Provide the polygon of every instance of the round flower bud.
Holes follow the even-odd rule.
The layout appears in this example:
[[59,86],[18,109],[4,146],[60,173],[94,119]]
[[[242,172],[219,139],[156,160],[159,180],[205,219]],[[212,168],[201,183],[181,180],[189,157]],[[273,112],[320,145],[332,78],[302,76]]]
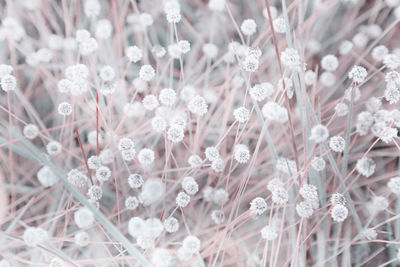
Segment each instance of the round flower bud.
[[100,71],[100,78],[104,81],[112,81],[115,77],[115,72],[112,66],[107,65],[103,67],[102,67]]
[[93,214],[90,210],[85,207],[81,207],[81,208],[77,210],[74,214],[74,219],[77,226],[81,229],[85,228],[89,228],[94,222],[94,218]]
[[311,130],[311,134],[309,138],[310,140],[314,140],[317,143],[322,143],[326,141],[329,136],[329,131],[327,127],[321,124],[317,124],[319,125],[315,125]]
[[90,199],[97,201],[101,199],[103,194],[102,188],[101,187],[96,185],[92,185],[91,188],[90,186],[87,193]]
[[79,246],[80,247],[84,247],[88,246],[90,237],[88,233],[84,231],[80,231],[76,233],[74,237],[75,244]]
[[97,180],[101,182],[105,182],[109,180],[111,176],[111,171],[108,167],[104,166],[100,166],[102,167],[97,168],[95,176]]
[[193,195],[197,193],[199,189],[198,183],[196,182],[194,178],[190,176],[187,176],[183,178],[182,183],[182,187],[185,192],[190,195]]
[[323,57],[321,61],[321,66],[324,70],[329,71],[335,71],[337,68],[339,64],[337,57],[334,55],[327,55]]
[[249,36],[253,35],[256,31],[257,24],[256,23],[253,19],[247,19],[243,21],[241,25],[241,30],[244,34]]
[[12,91],[16,89],[17,87],[17,81],[15,77],[11,75],[7,74],[9,75],[4,75],[1,79],[0,84],[2,89],[6,92]]
[[23,132],[24,136],[29,139],[33,139],[38,136],[39,131],[38,127],[36,125],[32,124],[28,124],[24,127]]
[[204,98],[198,95],[197,95],[189,101],[188,106],[188,108],[190,112],[199,116],[203,116],[207,111],[208,107],[207,108],[207,104]]
[[219,158],[220,156],[218,149],[215,147],[208,147],[205,149],[205,153],[206,157],[209,161],[213,161]]
[[130,197],[126,198],[125,203],[125,207],[129,210],[135,210],[139,205],[139,201],[136,197],[132,196],[128,196]]
[[139,77],[144,81],[149,81],[153,79],[155,75],[155,71],[153,67],[150,65],[143,65],[140,69],[139,73]]
[[263,239],[269,240],[273,240],[277,238],[278,237],[278,233],[275,227],[268,225],[264,227],[263,227],[261,231],[261,235]]
[[267,209],[267,204],[264,199],[260,197],[255,197],[250,203],[250,210],[251,214],[260,215],[264,213]]
[[159,102],[155,95],[150,94],[145,96],[142,102],[145,109],[153,111],[151,110],[153,110],[159,106]]
[[248,121],[250,116],[250,111],[244,107],[240,107],[236,109],[235,109],[233,113],[236,120],[241,123],[244,123]]
[[189,195],[183,192],[182,192],[178,193],[178,194],[176,198],[176,204],[177,206],[182,208],[186,207],[189,203],[191,199]]
[[239,162],[240,163],[245,163],[251,158],[249,150],[247,146],[242,144],[239,144],[235,146],[234,152],[234,156],[235,160]]
[[63,116],[68,116],[72,114],[72,107],[70,103],[66,102],[63,102],[58,105],[58,113]]
[[169,107],[174,105],[176,98],[176,94],[174,90],[170,88],[165,88],[161,90],[159,95],[159,99],[162,104]]
[[170,218],[165,219],[163,223],[165,230],[169,233],[173,233],[178,231],[179,227],[179,223],[177,219],[173,217],[168,217]]
[[187,251],[191,252],[193,254],[198,253],[200,250],[200,245],[201,247],[200,241],[196,236],[190,235],[183,240],[183,242],[182,247]]
[[62,147],[60,143],[56,141],[50,141],[46,146],[46,150],[49,155],[54,156],[59,155],[61,153],[62,149]]
[[347,218],[348,214],[348,210],[345,206],[340,204],[336,204],[332,209],[331,212],[331,216],[334,221],[338,222],[342,222]]
[[338,152],[339,153],[344,151],[345,145],[345,141],[343,137],[339,136],[333,136],[335,137],[331,137],[329,141],[329,146],[334,152]]
[[128,176],[128,183],[131,188],[139,188],[143,185],[144,181],[142,175],[141,175],[137,173],[133,173]]
[[367,157],[362,157],[364,158],[359,159],[356,164],[356,168],[357,172],[364,176],[368,178],[369,177],[375,172],[375,168],[376,166],[375,162],[371,159]]

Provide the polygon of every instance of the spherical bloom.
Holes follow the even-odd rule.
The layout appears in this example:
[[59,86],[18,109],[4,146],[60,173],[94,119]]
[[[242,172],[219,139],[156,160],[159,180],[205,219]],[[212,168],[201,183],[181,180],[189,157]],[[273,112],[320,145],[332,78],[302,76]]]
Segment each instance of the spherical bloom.
[[330,87],[334,85],[336,81],[336,78],[334,74],[330,72],[323,72],[321,75],[319,81],[320,79],[321,84],[327,87]]
[[375,214],[381,211],[382,211],[386,210],[389,206],[389,202],[388,201],[385,197],[381,196],[374,196],[372,200],[367,204],[367,208],[371,214]]
[[139,47],[135,46],[129,46],[126,51],[126,55],[131,62],[135,63],[142,59],[143,54],[141,49]]
[[90,199],[97,201],[101,199],[103,192],[101,187],[96,185],[92,185],[94,186],[89,187],[87,194],[88,195]]
[[321,124],[317,124],[319,125],[315,125],[311,130],[311,133],[309,138],[310,140],[314,140],[317,143],[322,143],[326,141],[329,136],[329,131],[327,127]]
[[363,239],[368,240],[373,240],[377,238],[377,234],[376,230],[375,230],[371,228],[366,228],[368,229],[364,229],[361,233],[362,234],[360,234]]
[[251,156],[249,150],[247,146],[242,144],[239,144],[235,146],[234,151],[234,156],[235,160],[239,162],[240,163],[247,163]]
[[216,204],[217,205],[222,205],[226,203],[229,199],[229,193],[222,188],[220,188],[212,191],[211,194],[212,202]]
[[154,151],[150,149],[146,148],[144,148],[140,150],[138,154],[138,160],[141,165],[145,165],[146,166],[150,165],[154,162],[155,156]]
[[276,177],[272,179],[268,182],[267,187],[267,189],[272,192],[273,191],[277,188],[281,188],[284,187],[284,183],[278,178]]
[[152,252],[151,263],[152,263],[154,267],[165,267],[170,266],[171,263],[173,259],[168,250],[164,248],[157,248]]
[[85,40],[80,43],[79,44],[79,53],[84,56],[88,55],[94,52],[98,49],[98,43],[96,39],[94,38],[90,38]]
[[334,221],[338,222],[342,222],[347,218],[348,214],[348,210],[345,206],[340,204],[335,204],[331,211],[331,216]]
[[197,90],[194,86],[190,85],[187,85],[182,88],[180,93],[180,97],[183,101],[188,102],[193,98],[196,96],[196,92]]
[[208,2],[208,6],[211,10],[216,11],[223,11],[225,8],[225,4],[224,0],[211,0]]
[[382,61],[383,61],[384,57],[389,53],[389,51],[387,47],[383,45],[379,45],[372,50],[371,54],[374,59],[379,62]]
[[126,198],[125,203],[125,207],[129,210],[134,210],[138,207],[139,203],[139,201],[136,197],[132,196],[128,196],[130,197]]
[[191,48],[190,47],[190,43],[186,40],[180,40],[177,44],[180,49],[182,54],[185,54],[189,52]]
[[38,171],[37,176],[37,177],[42,186],[46,188],[52,186],[58,182],[58,178],[57,177],[48,166],[44,166]]
[[103,67],[102,67],[100,71],[100,78],[104,81],[112,81],[115,77],[115,72],[112,66],[107,65]]
[[81,207],[81,208],[77,210],[74,214],[74,220],[77,226],[81,229],[85,228],[89,228],[94,222],[94,216],[92,212],[87,208],[85,207]]
[[77,65],[72,65],[67,67],[65,71],[65,75],[68,80],[75,82],[86,80],[89,74],[89,70],[87,66],[83,64],[75,64]]
[[335,55],[331,55],[331,54],[323,57],[321,61],[321,66],[324,70],[329,71],[335,71],[337,68],[339,64],[337,57]]
[[101,9],[101,5],[99,1],[97,0],[85,0],[84,3],[84,11],[86,15],[86,16],[91,17],[97,17],[99,14]]
[[105,182],[109,180],[111,176],[111,171],[108,167],[104,166],[102,166],[96,169],[96,171],[95,176],[97,180],[101,182]]
[[169,88],[165,88],[161,90],[159,95],[159,99],[161,103],[162,104],[166,106],[173,106],[175,102],[176,98],[176,93],[173,89]]
[[211,166],[212,169],[216,172],[222,172],[224,170],[225,166],[225,162],[222,158],[218,158],[214,160],[213,159]]
[[311,164],[311,167],[316,171],[323,171],[325,169],[326,165],[326,163],[324,159],[322,158],[313,158],[313,160]]
[[386,67],[392,70],[393,70],[397,69],[400,65],[400,56],[395,54],[386,54],[388,55],[384,56],[383,62]]
[[128,230],[129,234],[135,238],[139,237],[143,231],[145,227],[145,221],[142,219],[138,217],[133,217],[129,220],[128,225]]
[[244,123],[248,121],[250,116],[250,112],[247,108],[243,107],[238,107],[240,108],[235,109],[233,113],[234,116],[237,121],[241,123]]
[[38,127],[36,125],[32,124],[28,124],[24,127],[23,132],[24,136],[29,139],[33,139],[38,136],[39,131]]
[[153,179],[147,179],[143,185],[139,198],[143,204],[143,205],[148,206],[159,201],[164,197],[165,193],[165,184],[159,179],[155,179],[151,178]]
[[155,75],[155,71],[153,67],[150,65],[143,65],[140,69],[139,74],[140,78],[145,81],[149,81],[153,79]]
[[141,175],[137,173],[133,173],[128,176],[128,183],[131,188],[140,188],[143,184],[144,181],[142,175]]
[[346,203],[346,199],[343,194],[339,193],[334,193],[336,194],[332,194],[330,198],[330,202],[332,206],[334,206],[338,204],[343,205],[343,207]]
[[303,184],[299,191],[299,194],[308,202],[312,202],[310,201],[317,200],[318,202],[318,195],[317,188],[313,185],[307,184]]
[[202,50],[204,54],[206,57],[211,59],[215,58],[218,54],[218,48],[215,44],[209,43],[207,43],[203,45]]
[[111,22],[107,19],[100,19],[102,20],[98,20],[97,23],[95,32],[96,38],[106,40],[104,39],[108,39],[111,35],[113,29],[112,26]]
[[12,66],[4,64],[0,64],[0,79],[7,75],[10,75],[11,74],[13,70]]
[[167,123],[165,119],[164,119],[160,116],[156,116],[152,119],[151,123],[152,129],[157,132],[161,132],[165,130],[167,126]]
[[254,85],[249,91],[250,97],[254,100],[259,102],[264,100],[272,96],[274,92],[274,88],[272,84],[268,82],[264,82],[264,83]]
[[286,108],[282,107],[278,104],[275,102],[269,101],[263,106],[262,111],[263,114],[266,119],[279,122],[282,123],[284,123],[288,121],[288,113]]
[[191,252],[192,254],[197,253],[200,251],[200,247],[201,245],[200,241],[197,237],[193,235],[188,235],[190,236],[185,237],[184,241],[183,239],[182,247],[187,251]]
[[292,175],[296,173],[297,171],[296,162],[292,160],[290,160],[286,158],[281,157],[277,159],[276,165],[276,169],[279,171],[284,173],[288,175]]
[[180,192],[180,194],[179,192],[176,198],[176,205],[182,208],[187,206],[189,203],[191,199],[189,195],[184,192]]
[[67,177],[68,182],[79,188],[86,186],[88,180],[87,176],[83,174],[83,173],[76,169],[72,169],[72,170],[68,172]]
[[163,58],[161,57],[165,56],[166,52],[165,48],[159,45],[154,45],[156,46],[153,46],[152,50],[151,50],[154,55],[158,58]]
[[196,155],[192,155],[188,158],[188,162],[191,167],[194,168],[200,167],[202,163],[202,158],[201,160],[200,156]]
[[177,219],[173,217],[168,217],[170,218],[165,219],[163,223],[165,230],[169,233],[173,233],[178,231],[179,227],[179,223]]
[[95,170],[101,167],[102,165],[100,158],[98,156],[94,156],[94,155],[90,157],[89,157],[87,161],[88,161],[88,163],[89,169],[94,170]]
[[50,141],[46,146],[46,150],[49,155],[54,156],[59,155],[62,151],[62,147],[60,143],[56,141]]
[[360,66],[354,66],[350,71],[348,74],[348,77],[353,80],[354,83],[361,83],[364,81],[368,74],[365,68]]
[[186,250],[182,247],[180,247],[177,251],[177,256],[180,261],[185,262],[191,260],[193,257],[193,253],[190,253],[192,252]]
[[357,115],[356,132],[361,136],[363,136],[367,134],[371,126],[373,125],[374,121],[374,120],[371,113],[369,112],[363,111],[365,112],[362,112]]
[[167,134],[167,139],[174,143],[178,143],[182,141],[184,137],[184,130],[181,126],[177,125],[173,125],[168,129]]
[[199,188],[198,184],[193,177],[189,176],[185,176],[187,177],[184,177],[181,184],[183,189],[187,194],[192,195],[196,194],[198,192]]
[[63,116],[68,116],[72,114],[72,107],[70,103],[66,102],[63,102],[58,105],[58,113]]
[[23,239],[26,245],[30,247],[34,247],[47,241],[49,237],[47,231],[41,228],[37,227],[30,227],[26,228],[23,235]]
[[283,65],[292,70],[297,70],[299,69],[301,64],[300,57],[300,56],[297,50],[293,48],[287,48],[282,52],[281,53],[281,58],[280,56]]
[[133,149],[135,146],[134,142],[129,138],[122,138],[119,140],[118,147],[118,148],[120,151]]
[[387,184],[387,185],[391,192],[397,195],[400,195],[400,177],[393,177],[395,178],[391,178]]
[[145,109],[149,110],[153,110],[159,106],[159,102],[155,95],[150,94],[145,96],[142,102]]
[[314,212],[314,210],[311,203],[306,201],[303,201],[296,205],[296,211],[299,216],[304,218],[308,218],[312,216]]
[[141,25],[145,27],[148,27],[152,25],[154,21],[152,15],[148,13],[146,13],[144,12],[140,14],[139,19]]
[[369,40],[369,36],[362,32],[358,32],[360,33],[355,34],[353,38],[352,37],[352,41],[356,47],[361,48],[365,48]]
[[15,77],[9,74],[3,76],[0,81],[1,88],[6,92],[12,91],[16,89],[17,87],[17,81]]
[[349,108],[347,104],[343,103],[338,103],[337,105],[336,103],[335,110],[336,114],[340,117],[346,116],[348,114],[349,110]]
[[207,147],[205,150],[205,155],[206,157],[209,161],[213,161],[219,158],[220,156],[218,149],[215,147]]
[[[270,9],[271,17],[272,20],[276,18],[278,14],[278,11],[276,7],[270,5]],[[263,10],[263,15],[265,18],[265,19],[269,20],[268,10],[269,9],[265,8]]]
[[261,235],[263,239],[269,240],[273,240],[277,238],[278,237],[278,233],[275,227],[269,225],[265,225],[261,230]]
[[315,72],[311,70],[307,70],[304,75],[304,81],[307,86],[310,86],[314,84],[316,76]]
[[127,117],[139,118],[143,117],[145,113],[145,109],[142,103],[138,101],[136,101],[131,104],[132,103],[127,103],[123,108],[123,110]]
[[362,175],[368,178],[369,177],[374,173],[376,165],[374,161],[371,159],[367,157],[363,157],[357,161],[356,168],[357,171]]
[[257,24],[256,23],[253,19],[247,19],[243,21],[240,28],[241,28],[241,30],[244,34],[249,36],[253,35],[256,31]]
[[78,29],[75,34],[75,37],[76,41],[80,43],[90,38],[90,32],[85,29]]
[[338,152],[339,153],[344,151],[345,145],[345,141],[343,137],[339,136],[334,136],[329,139],[329,146],[334,152]]
[[99,89],[99,92],[104,95],[106,96],[110,95],[114,93],[116,89],[116,83],[112,81],[104,81]]
[[273,25],[274,31],[278,33],[282,33],[282,34],[286,32],[286,27],[285,20],[282,18],[280,17],[273,20]]
[[212,211],[211,212],[210,216],[213,222],[218,225],[224,223],[226,218],[225,219],[225,214],[218,209]]
[[189,101],[188,106],[189,111],[194,114],[200,116],[204,116],[207,111],[208,107],[205,99],[202,97],[198,95],[197,95]]
[[250,203],[250,212],[251,214],[260,215],[264,213],[267,209],[267,204],[264,199],[260,197],[255,197]]
[[255,57],[251,56],[247,56],[243,62],[243,69],[248,72],[255,72],[259,67],[259,59]]
[[75,244],[79,246],[80,247],[85,247],[89,244],[89,240],[90,238],[88,233],[84,231],[80,231],[75,234],[74,239]]
[[50,262],[49,267],[65,267],[67,266],[65,262],[66,261],[64,261],[61,259],[57,257],[53,258],[52,258]]
[[400,101],[400,89],[394,86],[387,86],[385,92],[385,99],[391,104],[395,104]]
[[166,18],[169,23],[176,23],[180,22],[181,19],[180,8],[172,8],[167,11],[166,12]]
[[276,187],[272,192],[272,200],[275,204],[280,205],[282,205],[288,202],[289,198],[287,190],[281,187]]

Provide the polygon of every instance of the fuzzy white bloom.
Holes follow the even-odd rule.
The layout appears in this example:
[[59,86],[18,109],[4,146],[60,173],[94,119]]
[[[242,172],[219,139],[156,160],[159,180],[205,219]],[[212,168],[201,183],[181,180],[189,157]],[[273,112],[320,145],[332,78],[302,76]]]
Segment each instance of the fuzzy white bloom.
[[169,233],[173,233],[178,231],[179,227],[179,223],[177,219],[173,217],[168,217],[170,218],[165,219],[163,223],[165,230]]
[[332,194],[330,198],[330,202],[332,206],[334,206],[338,204],[343,205],[347,204],[346,203],[346,199],[343,194],[339,193],[334,193],[336,194]]
[[327,71],[335,71],[339,65],[339,62],[336,56],[331,54],[323,57],[321,61],[321,67]]
[[283,65],[287,67],[288,69],[293,70],[299,70],[301,65],[300,56],[297,50],[292,48],[287,48],[282,52],[281,53],[281,58],[280,56]]
[[285,20],[282,18],[280,17],[273,20],[273,26],[274,30],[278,33],[282,33],[282,34],[286,32],[286,27]]
[[314,211],[313,207],[311,203],[306,201],[303,201],[296,205],[296,211],[299,216],[304,218],[308,218],[312,216],[314,212]]
[[253,19],[247,19],[243,21],[240,28],[241,28],[241,30],[244,34],[249,36],[253,35],[256,31],[257,24],[256,23]]
[[42,228],[38,227],[29,227],[24,230],[23,239],[26,245],[30,247],[35,247],[38,245],[42,244],[48,240],[49,238],[48,232]]
[[130,197],[126,198],[125,203],[125,207],[129,210],[135,210],[139,205],[139,201],[136,197],[132,196],[128,196]]
[[234,116],[237,121],[241,123],[244,123],[248,121],[250,116],[250,112],[247,108],[243,107],[238,107],[240,108],[235,109],[233,113]]
[[361,238],[362,238],[366,240],[373,240],[377,238],[377,234],[376,230],[375,230],[371,228],[366,228],[368,229],[364,229],[360,234]]
[[317,124],[319,125],[315,125],[311,130],[311,133],[309,139],[314,141],[319,144],[324,142],[328,139],[329,135],[329,131],[327,127],[321,124]]
[[388,187],[391,192],[397,195],[400,195],[400,177],[393,177],[395,178],[391,178],[387,184]]
[[357,172],[364,176],[368,178],[369,177],[375,172],[376,165],[374,161],[371,159],[367,157],[362,157],[364,158],[359,159],[356,164],[356,168]]
[[139,163],[145,166],[147,165],[148,166],[153,163],[155,159],[155,155],[153,150],[146,148],[144,148],[140,150],[138,154],[138,159]]
[[37,176],[37,177],[39,181],[43,187],[50,187],[57,183],[58,182],[58,178],[48,166],[44,166],[38,171]]
[[345,141],[343,137],[339,136],[334,136],[329,139],[329,146],[334,152],[338,152],[339,153],[344,151],[345,145]]
[[287,190],[283,188],[279,187],[277,188],[275,188],[272,192],[272,200],[275,204],[279,205],[283,205],[287,203],[289,199],[289,196]]
[[102,166],[96,169],[96,171],[95,176],[97,180],[101,182],[105,182],[109,180],[111,176],[111,171],[108,167],[104,166]]
[[160,116],[156,116],[152,119],[151,123],[152,129],[157,132],[163,132],[167,127],[167,123],[165,119]]
[[135,63],[141,60],[143,55],[143,53],[141,49],[139,47],[135,46],[129,46],[126,51],[126,55],[131,62]]
[[260,197],[255,197],[250,203],[250,213],[253,214],[258,215],[262,215],[267,209],[268,208],[267,204],[264,199]]
[[165,267],[169,266],[173,259],[168,250],[164,248],[156,248],[153,252],[151,258],[151,263],[156,267]]
[[385,57],[389,52],[389,51],[387,47],[383,45],[379,45],[372,50],[371,54],[374,59],[379,62],[383,61]]
[[348,210],[344,205],[340,204],[335,204],[331,211],[331,215],[332,219],[336,222],[342,222],[347,218],[348,214]]
[[215,58],[218,54],[218,48],[215,44],[209,43],[207,43],[203,45],[202,50],[206,57],[211,59]]
[[189,176],[185,176],[187,177],[184,177],[181,184],[182,184],[182,187],[185,192],[190,195],[193,195],[197,193],[199,189],[199,185],[198,184],[193,177]]
[[234,156],[235,160],[239,162],[240,163],[245,163],[249,161],[251,156],[250,153],[250,152],[247,146],[242,144],[239,144],[235,146],[234,151]]
[[200,167],[202,163],[202,160],[200,156],[196,155],[192,155],[188,158],[188,162],[191,167],[194,168]]
[[262,111],[263,114],[266,119],[279,122],[282,123],[284,123],[288,121],[288,114],[287,109],[281,106],[275,102],[269,101],[263,106]]
[[268,82],[264,82],[264,83],[254,85],[249,91],[249,93],[252,99],[259,102],[264,100],[272,96],[274,92],[274,88],[272,84]]
[[84,231],[80,231],[75,234],[74,239],[75,244],[79,246],[80,247],[84,247],[88,246],[90,237],[88,233]]
[[50,141],[46,146],[46,150],[49,155],[54,156],[59,155],[62,151],[62,146],[59,142],[55,141]]
[[17,86],[17,82],[16,78],[12,75],[8,74],[9,75],[5,75],[1,78],[0,83],[2,90],[6,92],[12,91],[16,90]]
[[81,208],[77,210],[74,214],[74,220],[76,224],[80,229],[89,228],[94,222],[94,216],[92,212],[87,208],[85,207],[81,207]]
[[184,137],[184,130],[181,126],[177,125],[173,125],[168,129],[167,134],[167,139],[174,143],[178,143],[182,141]]
[[315,171],[323,171],[325,169],[326,165],[326,163],[324,159],[322,158],[318,158],[314,157],[312,161],[311,166]]
[[139,72],[139,77],[144,81],[149,81],[153,79],[155,75],[155,72],[154,68],[150,65],[142,65]]
[[169,107],[174,105],[176,98],[176,93],[173,89],[169,88],[165,88],[161,90],[159,95],[159,99],[161,103],[162,104]]
[[277,238],[278,236],[278,232],[276,228],[272,226],[268,225],[265,225],[261,230],[261,235],[263,239],[269,240],[273,240]]
[[336,114],[340,117],[346,116],[348,114],[349,110],[349,108],[347,104],[343,103],[338,103],[337,105],[336,103],[335,110]]
[[180,194],[179,192],[176,198],[176,202],[177,206],[182,208],[187,206],[190,202],[191,199],[189,195],[184,192],[180,192]]
[[348,77],[353,80],[354,83],[361,83],[364,81],[368,74],[365,68],[360,66],[354,66],[350,71],[348,74]]
[[397,69],[400,65],[400,56],[395,54],[386,54],[388,55],[384,56],[383,61],[384,65],[388,68],[392,70],[393,70]]
[[192,254],[197,253],[200,251],[201,244],[200,239],[193,235],[188,235],[190,236],[185,237],[184,241],[183,239],[182,247],[187,251],[191,252]]
[[139,198],[143,204],[143,205],[148,206],[159,201],[164,197],[165,193],[165,186],[163,182],[159,179],[151,178],[152,179],[147,179],[144,183],[142,187],[142,190],[139,196]]
[[131,188],[139,188],[143,185],[144,181],[142,175],[141,175],[138,173],[133,173],[128,176],[128,183]]
[[28,124],[24,127],[23,132],[24,136],[29,139],[33,139],[38,136],[39,131],[38,127],[36,125],[32,124]]
[[201,116],[205,115],[207,112],[208,107],[205,99],[202,97],[198,95],[197,95],[191,99],[188,104],[188,108],[190,112],[196,115]]

